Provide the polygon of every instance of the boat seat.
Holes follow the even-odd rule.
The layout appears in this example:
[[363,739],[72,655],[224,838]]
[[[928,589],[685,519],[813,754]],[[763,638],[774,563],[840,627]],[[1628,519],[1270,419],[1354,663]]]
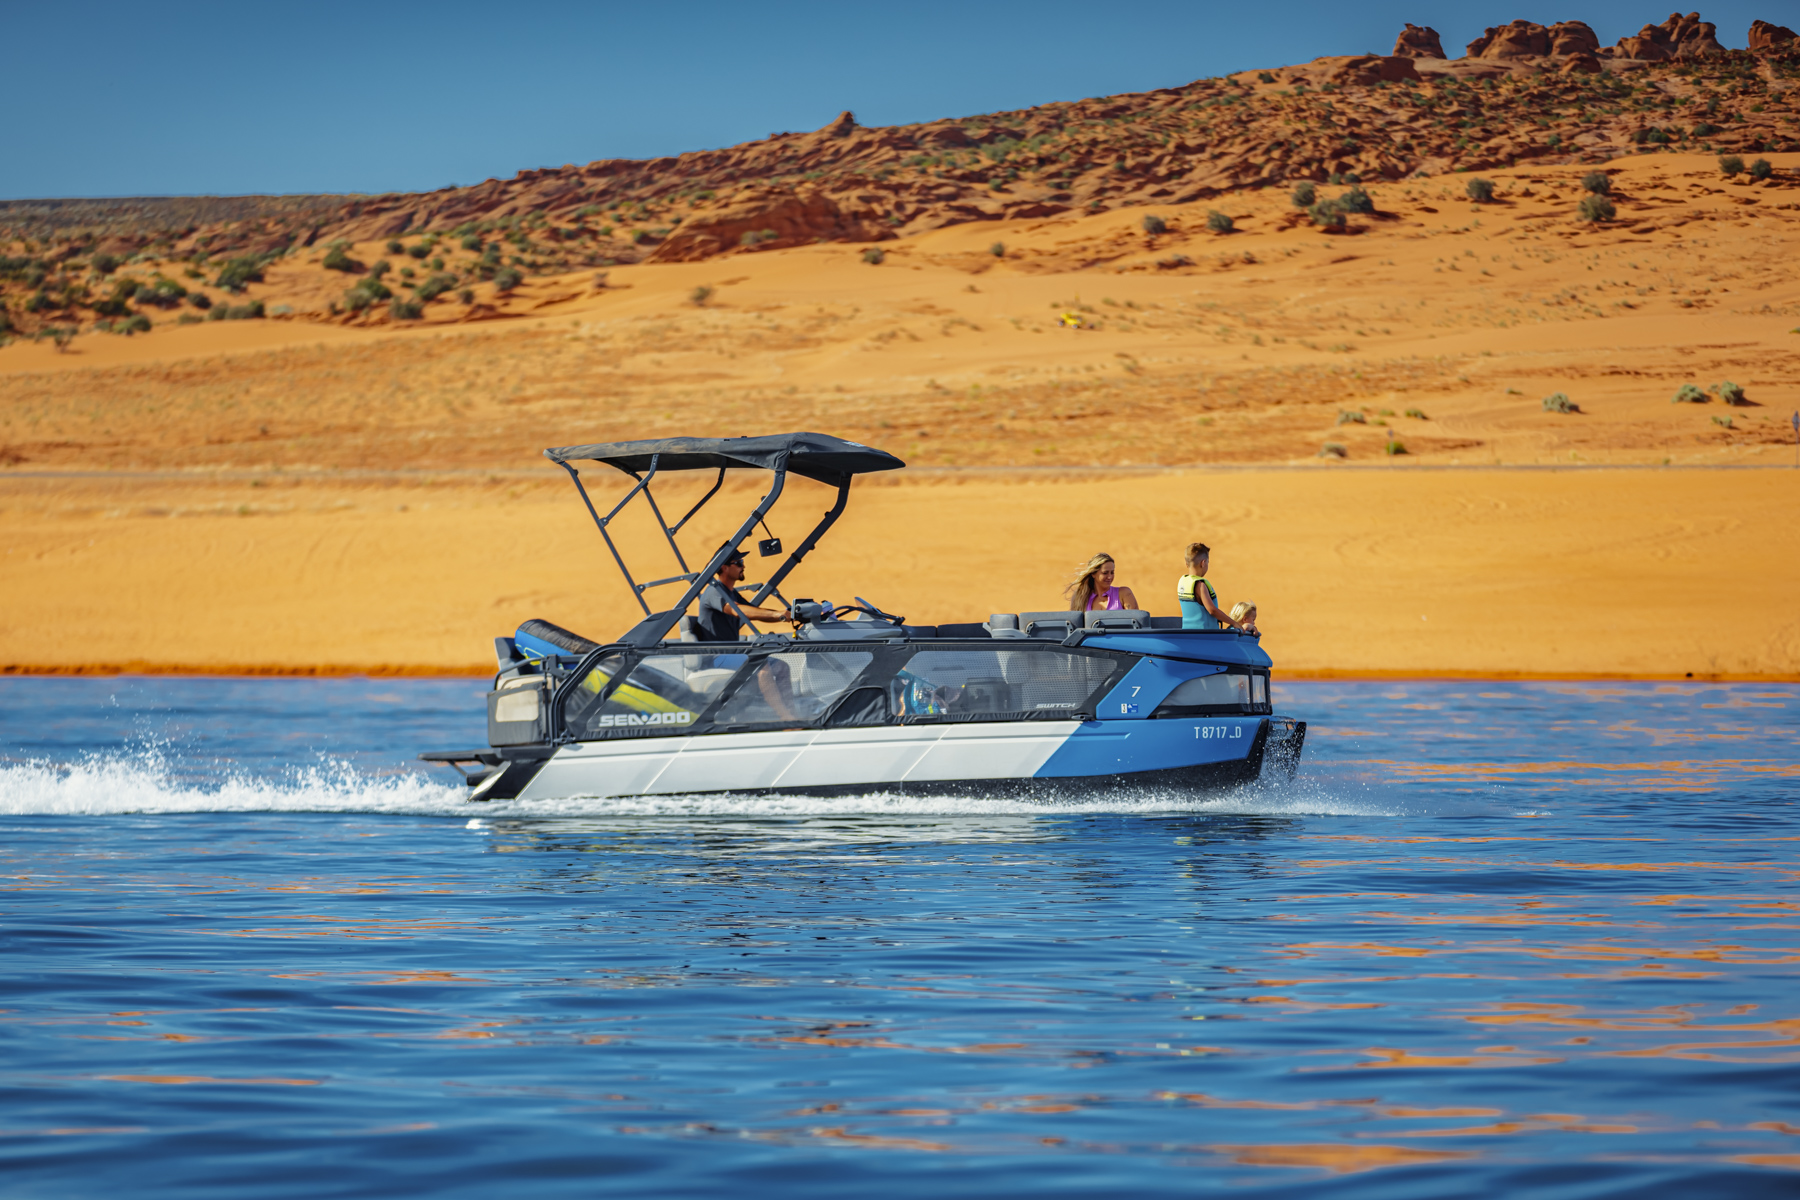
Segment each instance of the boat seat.
[[699,638],[695,630],[692,616],[684,615],[678,620],[679,642],[690,643],[698,642]]
[[1091,610],[1084,614],[1085,627],[1089,629],[1141,629],[1149,627],[1150,615],[1147,610],[1120,609],[1118,610]]
[[992,638],[1001,639],[1016,639],[1028,636],[1020,626],[1020,617],[1016,614],[997,613],[991,615],[988,622],[984,623],[983,627]]
[[1075,629],[1081,627],[1082,613],[1065,610],[1063,611],[1025,612],[1019,613],[1019,620],[1026,636],[1059,640],[1065,638]]

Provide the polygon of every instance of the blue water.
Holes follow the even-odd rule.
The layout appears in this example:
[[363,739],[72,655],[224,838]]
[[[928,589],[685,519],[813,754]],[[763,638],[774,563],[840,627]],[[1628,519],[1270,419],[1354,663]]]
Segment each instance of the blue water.
[[1279,688],[1279,708],[1312,722],[1304,770],[1294,785],[1197,800],[1164,793],[1052,806],[993,800],[702,799],[477,807],[408,760],[416,751],[482,742],[481,682],[0,679],[0,1192],[9,1197],[657,1196],[1185,1196],[1217,1190],[1303,1196],[1794,1196],[1800,1189],[1800,686],[1317,684]]

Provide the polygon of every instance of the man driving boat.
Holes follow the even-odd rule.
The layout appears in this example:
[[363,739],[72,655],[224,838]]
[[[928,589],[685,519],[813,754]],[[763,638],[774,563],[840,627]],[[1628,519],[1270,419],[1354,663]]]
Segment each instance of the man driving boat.
[[744,553],[738,549],[730,555],[698,598],[698,610],[692,622],[699,640],[705,642],[736,642],[745,619],[774,622],[791,620],[791,610],[785,607],[779,610],[750,605],[736,589],[746,575]]

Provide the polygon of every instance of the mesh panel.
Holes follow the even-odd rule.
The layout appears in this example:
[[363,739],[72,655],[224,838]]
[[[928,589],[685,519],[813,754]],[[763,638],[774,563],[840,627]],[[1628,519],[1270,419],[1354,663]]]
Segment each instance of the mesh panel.
[[895,708],[908,716],[955,716],[974,717],[1031,711],[1077,710],[1111,675],[1115,667],[1111,659],[1056,651],[1040,651],[972,649],[948,651],[923,651],[915,653],[895,679]]
[[796,652],[773,654],[758,665],[711,718],[714,728],[775,723],[809,724],[818,719],[831,704],[848,689],[875,657],[870,652]]

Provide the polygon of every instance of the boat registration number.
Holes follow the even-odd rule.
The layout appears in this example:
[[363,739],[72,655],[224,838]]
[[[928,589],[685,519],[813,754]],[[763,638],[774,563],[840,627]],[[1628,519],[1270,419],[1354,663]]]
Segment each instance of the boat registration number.
[[1224,726],[1205,725],[1195,727],[1196,739],[1239,738],[1243,737],[1243,727],[1239,725],[1234,725],[1228,728]]

